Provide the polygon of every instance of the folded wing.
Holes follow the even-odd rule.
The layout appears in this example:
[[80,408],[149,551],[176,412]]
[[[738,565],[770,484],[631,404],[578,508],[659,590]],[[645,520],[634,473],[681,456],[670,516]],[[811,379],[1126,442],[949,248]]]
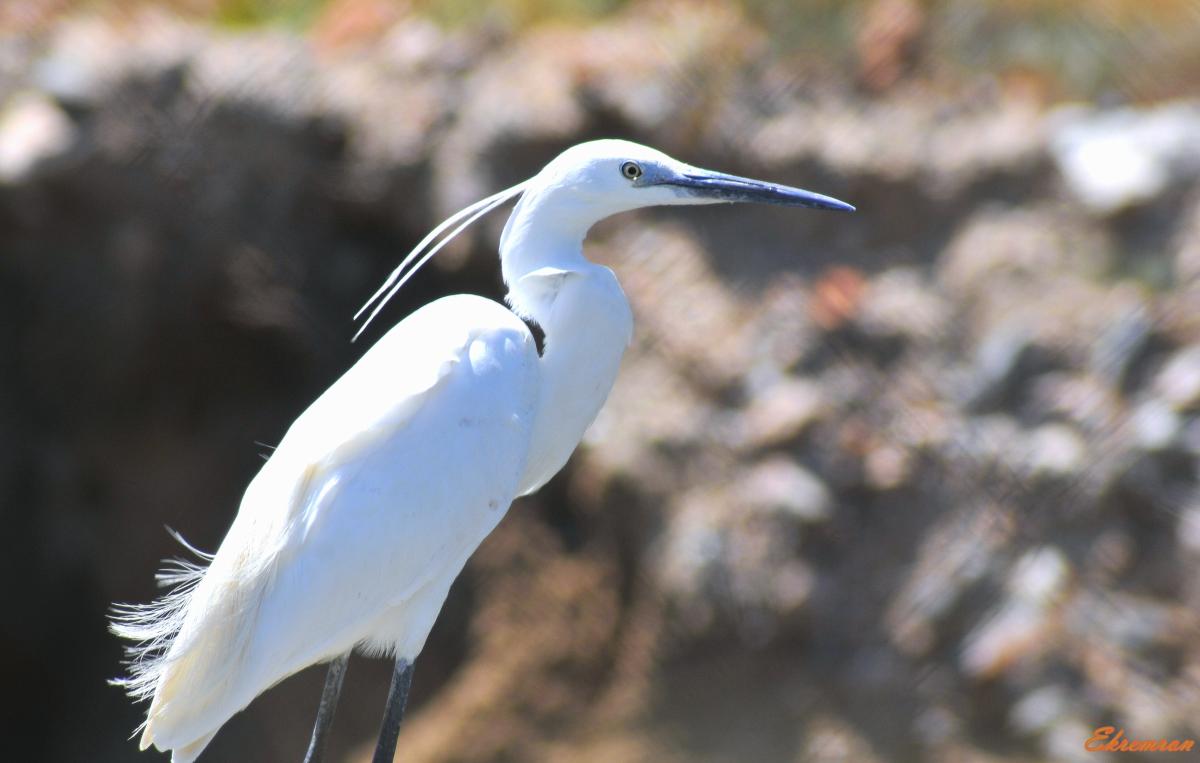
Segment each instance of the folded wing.
[[299,670],[360,645],[376,651],[398,650],[413,658],[421,648],[450,583],[514,498],[525,462],[538,390],[538,358],[534,339],[524,324],[500,304],[477,297],[455,296],[429,304],[396,326],[297,420],[247,490],[234,523],[208,567],[179,570],[169,578],[177,589],[152,605],[124,610],[113,625],[118,634],[136,641],[130,678],[124,681],[131,695],[152,698],[141,743],[174,750],[177,763],[194,759],[218,728],[266,688]]

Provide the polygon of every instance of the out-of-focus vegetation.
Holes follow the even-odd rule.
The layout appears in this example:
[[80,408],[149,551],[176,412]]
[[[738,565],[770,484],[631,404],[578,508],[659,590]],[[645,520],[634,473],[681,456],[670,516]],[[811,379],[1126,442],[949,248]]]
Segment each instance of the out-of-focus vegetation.
[[[801,2],[737,0],[734,5],[767,33],[773,54],[807,61],[822,60],[832,69],[854,70],[866,46],[904,46],[919,37],[923,48],[937,49],[937,61],[921,61],[919,53],[909,65],[927,75],[991,73],[1050,100],[1110,97],[1141,101],[1195,94],[1200,87],[1200,48],[1193,39],[1200,8],[1194,0],[805,0]],[[331,25],[363,38],[405,16],[426,17],[451,30],[483,26],[511,30],[549,23],[593,23],[633,6],[668,12],[672,2],[622,0],[194,0],[22,0],[0,6],[0,29],[20,32],[38,29],[67,14],[93,10],[117,18],[155,7],[231,30],[273,27],[318,34]]]

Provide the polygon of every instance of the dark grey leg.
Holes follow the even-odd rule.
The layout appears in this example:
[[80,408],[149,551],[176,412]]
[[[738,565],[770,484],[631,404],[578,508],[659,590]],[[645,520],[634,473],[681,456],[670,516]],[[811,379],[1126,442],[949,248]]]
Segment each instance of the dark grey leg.
[[342,687],[350,656],[349,652],[332,661],[329,666],[311,739],[305,758],[303,763],[322,763],[327,741]]
[[393,763],[399,731],[413,677],[413,666],[407,659],[397,657],[395,664],[384,717],[376,750],[373,759],[373,763]]

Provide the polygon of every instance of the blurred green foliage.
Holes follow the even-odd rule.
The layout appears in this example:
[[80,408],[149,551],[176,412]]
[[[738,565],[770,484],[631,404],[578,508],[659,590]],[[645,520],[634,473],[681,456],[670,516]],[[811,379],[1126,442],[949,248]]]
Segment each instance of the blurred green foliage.
[[496,2],[484,2],[480,0],[424,0],[415,4],[416,11],[447,26],[456,27],[467,26],[482,20],[498,19],[503,22],[518,25],[527,25],[551,20],[584,21],[600,19],[612,14],[627,5],[626,0],[500,0]]
[[[414,4],[395,0],[378,0],[372,5],[389,6],[398,13],[413,12],[451,28],[466,27],[477,23],[495,21],[514,26],[522,26],[553,20],[589,21],[602,18],[618,10],[626,4],[625,0],[503,0],[488,2],[481,0],[420,0]],[[306,29],[325,13],[338,13],[339,5],[352,12],[354,3],[335,0],[214,0],[209,8],[182,3],[185,9],[211,20],[218,25],[238,28],[273,25],[296,29]]]
[[219,25],[237,28],[277,25],[300,29],[307,28],[328,4],[328,0],[219,0],[211,12],[211,19]]
[[[1093,99],[1112,93],[1137,101],[1200,95],[1200,3],[1195,0],[868,0],[734,0],[746,17],[765,30],[773,55],[815,61],[852,72],[864,54],[860,33],[868,16],[882,17],[884,28],[890,12],[916,12],[921,24],[918,72],[935,75],[958,72],[1004,75],[1015,72],[1038,80],[1050,97]],[[67,12],[102,9],[129,15],[146,6],[166,7],[187,16],[228,28],[279,26],[302,33],[341,17],[397,19],[414,13],[456,30],[482,25],[515,31],[546,22],[592,23],[622,12],[668,13],[677,0],[21,0],[22,12],[13,15],[19,28],[22,18],[44,23]],[[0,30],[14,24],[0,8]]]

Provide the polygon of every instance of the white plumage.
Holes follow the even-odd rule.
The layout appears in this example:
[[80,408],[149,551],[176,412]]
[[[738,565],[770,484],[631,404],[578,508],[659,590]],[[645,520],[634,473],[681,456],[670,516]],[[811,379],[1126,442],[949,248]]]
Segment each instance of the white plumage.
[[[432,302],[399,323],[297,419],[246,491],[234,523],[207,567],[184,562],[161,576],[175,590],[153,604],[120,607],[112,629],[135,643],[127,688],[134,697],[151,700],[140,744],[173,751],[174,763],[193,761],[225,722],[263,691],[302,668],[358,650],[412,660],[420,652],[451,584],[473,551],[501,519],[515,497],[537,490],[563,466],[606,399],[632,331],[632,313],[613,273],[584,259],[581,242],[592,224],[610,214],[646,205],[752,201],[849,208],[824,196],[692,168],[644,146],[621,141],[595,141],[568,150],[529,181],[490,197],[453,216],[418,246],[376,296],[385,300],[445,243],[432,244],[437,235],[458,224],[449,237],[512,196],[522,195],[501,239],[501,263],[512,309],[480,297],[459,295]],[[539,356],[533,334],[518,315],[536,321],[545,331],[545,351]]]
[[[176,633],[165,656],[138,664],[130,688],[153,699],[141,744],[180,750],[207,736],[264,689],[307,666],[344,653],[361,641],[369,651],[417,655],[441,606],[446,590],[472,551],[501,518],[516,494],[528,451],[537,386],[537,349],[526,325],[502,306],[476,296],[452,296],[430,304],[396,326],[297,420],[247,490],[234,523],[206,572],[199,571],[182,607],[141,627],[118,626],[120,634],[139,639]],[[470,463],[477,468],[456,470],[453,465]]]

